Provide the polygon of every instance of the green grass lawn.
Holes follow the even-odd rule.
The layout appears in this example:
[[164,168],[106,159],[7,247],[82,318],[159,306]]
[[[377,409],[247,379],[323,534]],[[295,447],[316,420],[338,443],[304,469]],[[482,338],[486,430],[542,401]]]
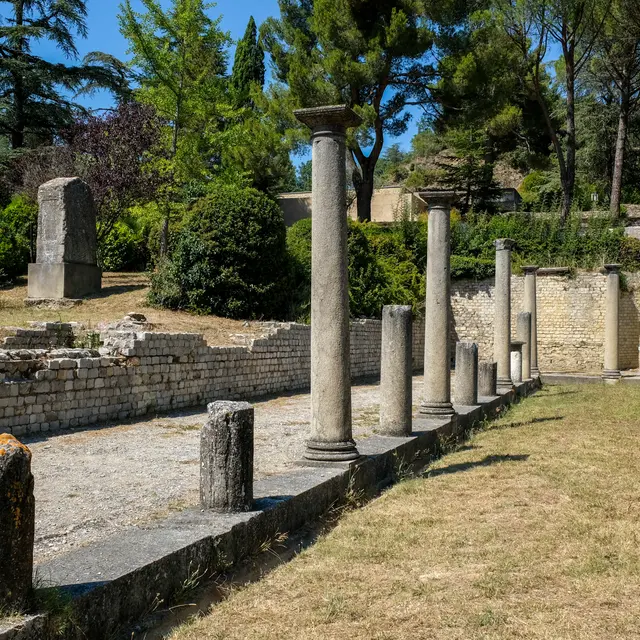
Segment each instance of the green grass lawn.
[[402,482],[365,507],[348,514],[319,542],[260,581],[234,592],[207,615],[175,631],[172,640],[231,639],[466,639],[596,639],[639,638],[640,630],[640,386],[550,387],[520,404],[429,468],[423,477]]

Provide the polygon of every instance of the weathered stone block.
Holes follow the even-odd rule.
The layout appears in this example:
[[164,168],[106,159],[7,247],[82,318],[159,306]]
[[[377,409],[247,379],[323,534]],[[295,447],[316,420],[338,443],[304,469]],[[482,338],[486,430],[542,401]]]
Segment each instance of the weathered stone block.
[[27,604],[31,594],[32,584],[35,517],[34,482],[31,472],[31,451],[12,436],[5,434],[0,436],[0,610],[22,610]]

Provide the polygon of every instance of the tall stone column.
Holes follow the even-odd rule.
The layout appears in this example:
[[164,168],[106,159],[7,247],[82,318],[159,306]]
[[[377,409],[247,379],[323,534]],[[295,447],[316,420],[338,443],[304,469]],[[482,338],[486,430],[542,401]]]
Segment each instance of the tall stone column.
[[523,343],[522,348],[522,380],[529,380],[531,377],[531,316],[530,312],[525,311],[520,313],[517,315],[516,334],[517,340]]
[[452,192],[430,192],[425,195],[429,211],[428,226],[427,271],[425,321],[424,397],[419,411],[422,416],[447,417],[455,414],[451,400],[450,351],[450,219],[451,206],[456,194]]
[[513,386],[510,370],[511,332],[511,252],[514,242],[510,239],[499,239],[495,241],[496,253],[495,290],[494,294],[495,300],[494,333],[494,359],[498,364],[497,378],[498,391],[509,391]]
[[312,130],[312,275],[311,308],[311,433],[304,456],[310,460],[327,462],[352,460],[359,457],[352,435],[348,277],[347,269],[346,128],[360,125],[361,119],[349,108],[343,105],[313,108],[296,111],[296,118]]
[[604,351],[604,368],[602,376],[605,382],[611,384],[617,383],[621,377],[619,362],[619,309],[620,287],[620,265],[616,264],[607,264],[605,268],[607,279],[605,302],[605,328]]
[[538,266],[523,266],[524,276],[524,311],[531,313],[531,339],[530,350],[531,378],[538,378],[540,374],[538,362],[537,312],[537,276]]

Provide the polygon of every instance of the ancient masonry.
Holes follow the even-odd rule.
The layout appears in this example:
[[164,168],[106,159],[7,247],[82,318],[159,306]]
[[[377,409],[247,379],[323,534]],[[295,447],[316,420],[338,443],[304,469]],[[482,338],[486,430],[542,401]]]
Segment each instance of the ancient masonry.
[[[308,388],[310,383],[310,329],[306,324],[272,324],[270,335],[250,341],[247,346],[209,347],[201,335],[118,331],[107,331],[102,334],[104,345],[100,352],[86,349],[29,349],[31,339],[41,344],[44,340],[35,329],[16,337],[24,342],[9,351],[0,351],[0,373],[5,379],[0,385],[0,429],[18,436],[111,420],[118,420],[181,408],[200,406],[217,399],[243,399]],[[363,320],[351,324],[351,372],[354,379],[380,375],[381,321]],[[416,323],[413,332],[413,365],[416,370],[423,366],[424,325]],[[46,325],[39,331],[54,336],[70,328]]]

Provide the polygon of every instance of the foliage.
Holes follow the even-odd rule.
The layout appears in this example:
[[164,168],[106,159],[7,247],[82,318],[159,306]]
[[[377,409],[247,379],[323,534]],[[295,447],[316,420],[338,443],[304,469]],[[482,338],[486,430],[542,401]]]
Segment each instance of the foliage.
[[71,123],[74,112],[81,108],[72,100],[79,92],[107,88],[120,97],[128,95],[128,77],[124,67],[117,59],[104,53],[92,52],[78,65],[69,66],[62,63],[48,61],[33,52],[34,45],[47,41],[57,48],[66,58],[75,61],[79,58],[75,37],[87,37],[86,21],[87,11],[85,0],[2,0],[2,5],[9,5],[3,12],[3,23],[0,37],[0,134],[8,137],[13,150],[50,143],[60,130]]
[[487,279],[493,277],[495,273],[495,261],[484,259],[464,256],[452,255],[450,260],[451,276],[452,280],[462,280],[466,279],[479,280]]
[[141,271],[145,269],[150,259],[148,248],[147,239],[140,229],[136,229],[131,225],[124,222],[117,222],[112,228],[109,234],[103,237],[99,245],[99,261],[101,266],[105,271],[114,272]]
[[240,107],[251,105],[250,97],[252,86],[257,85],[261,90],[264,84],[265,76],[264,51],[258,40],[256,23],[252,15],[249,21],[244,37],[237,44],[230,84],[230,88],[234,94],[235,104]]
[[286,315],[286,246],[284,220],[279,206],[268,197],[255,190],[221,185],[215,192],[197,202],[188,214],[170,257],[163,262],[152,276],[150,302],[161,306],[235,318],[253,318],[258,317],[281,318]]
[[28,263],[35,260],[37,229],[37,207],[30,201],[22,196],[15,196],[10,203],[0,214],[0,281],[10,281],[26,272]]

